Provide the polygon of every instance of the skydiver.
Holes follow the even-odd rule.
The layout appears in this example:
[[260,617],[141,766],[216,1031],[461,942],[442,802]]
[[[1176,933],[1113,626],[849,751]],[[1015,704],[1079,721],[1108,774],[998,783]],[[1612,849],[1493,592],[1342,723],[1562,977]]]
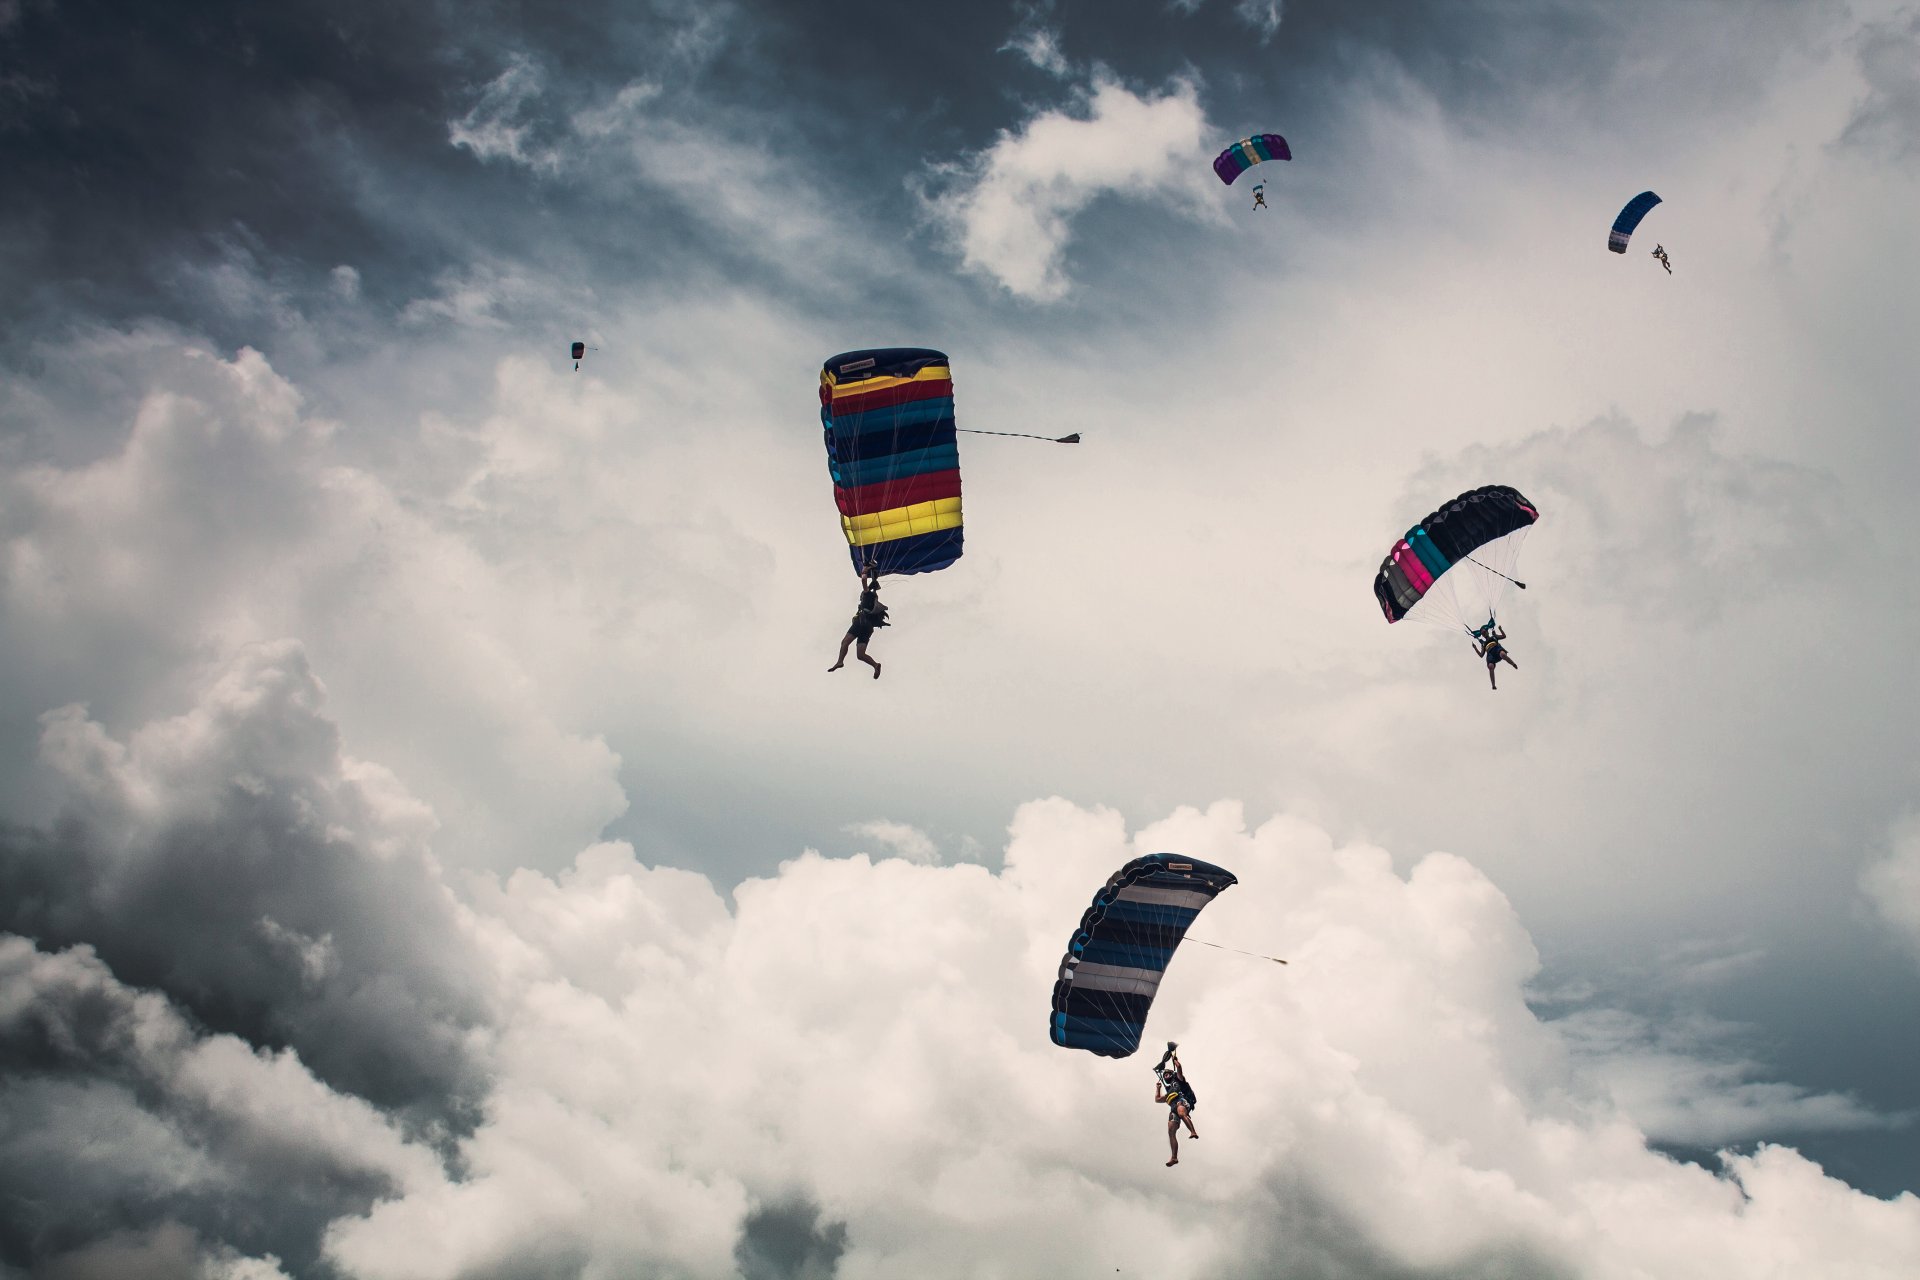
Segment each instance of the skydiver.
[[1178,1126],[1184,1122],[1192,1139],[1197,1141],[1198,1135],[1191,1117],[1191,1108],[1196,1104],[1192,1090],[1186,1081],[1172,1041],[1155,1072],[1155,1103],[1169,1106],[1168,1131],[1171,1158],[1166,1163],[1167,1168],[1178,1164]]
[[856,657],[873,668],[873,678],[879,679],[882,668],[881,663],[868,655],[867,647],[875,629],[889,625],[887,619],[888,609],[879,600],[880,577],[876,565],[870,560],[862,571],[862,590],[856,610],[849,627],[841,642],[836,662],[828,671],[838,671],[844,664],[848,649],[857,642]]
[[1483,628],[1484,635],[1476,633],[1475,649],[1477,654],[1486,660],[1491,688],[1497,691],[1495,676],[1497,664],[1502,661],[1517,669],[1517,664],[1500,642],[1506,638],[1505,630],[1494,627],[1490,630]]
[[1267,207],[1264,197],[1264,183],[1260,183],[1255,185],[1253,189],[1254,205],[1255,209],[1263,209]]
[[1661,264],[1669,275],[1672,271],[1670,258],[1662,245],[1656,244],[1652,254]]

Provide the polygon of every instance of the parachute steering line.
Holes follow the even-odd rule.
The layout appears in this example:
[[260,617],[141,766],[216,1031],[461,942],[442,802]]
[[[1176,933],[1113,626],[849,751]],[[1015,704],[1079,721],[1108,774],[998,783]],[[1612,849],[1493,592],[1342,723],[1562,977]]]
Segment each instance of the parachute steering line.
[[1004,432],[975,429],[955,428],[956,431],[961,433],[1040,440],[1053,443],[1076,444],[1081,442],[1081,434],[1075,433],[1056,438],[1024,433]]
[[1258,959],[1268,960],[1281,965],[1287,965],[1288,961],[1280,958],[1230,947],[1193,937],[1189,934],[1185,940],[1204,946]]
[[1485,564],[1471,555],[1466,555],[1464,559],[1511,583],[1522,590],[1526,589],[1527,584]]

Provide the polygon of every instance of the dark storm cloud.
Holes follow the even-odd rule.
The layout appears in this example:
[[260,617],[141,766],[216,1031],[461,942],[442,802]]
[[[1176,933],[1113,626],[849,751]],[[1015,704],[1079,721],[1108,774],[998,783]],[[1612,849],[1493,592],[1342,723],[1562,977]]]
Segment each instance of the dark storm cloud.
[[324,1224],[397,1191],[409,1163],[395,1134],[365,1105],[329,1094],[288,1058],[254,1051],[228,1037],[205,1037],[161,997],[122,985],[86,948],[51,955],[16,937],[0,937],[0,1202],[0,1262],[35,1269],[67,1256],[70,1275],[103,1274],[86,1268],[89,1246],[127,1262],[147,1249],[159,1249],[154,1265],[187,1266],[197,1254],[190,1236],[197,1231],[257,1257],[270,1252],[298,1266],[314,1259]]
[[733,1257],[744,1280],[832,1280],[847,1244],[847,1225],[843,1222],[823,1221],[820,1206],[802,1198],[760,1206],[746,1215]]
[[[50,949],[89,944],[122,982],[163,992],[207,1027],[264,1046],[293,1048],[322,1081],[386,1107],[413,1109],[422,1120],[458,1122],[481,1084],[466,1038],[485,1016],[473,952],[454,923],[451,905],[418,851],[369,848],[381,825],[356,785],[341,785],[335,729],[314,712],[319,689],[298,650],[285,647],[250,652],[223,684],[222,702],[202,721],[185,720],[157,776],[107,767],[51,831],[13,829],[0,845],[0,927]],[[70,716],[51,718],[50,734],[77,744],[94,730]],[[156,807],[136,793],[155,781],[167,792]]]
[[[199,271],[237,270],[301,312],[348,292],[390,312],[462,270],[509,258],[541,278],[578,286],[737,266],[738,228],[715,228],[578,135],[576,118],[642,85],[665,125],[700,119],[715,171],[755,163],[727,143],[759,144],[811,173],[849,216],[876,215],[892,239],[918,235],[906,180],[925,166],[983,146],[1022,117],[1026,97],[1057,98],[1059,71],[1099,64],[1140,83],[1161,84],[1205,65],[1210,114],[1229,130],[1251,120],[1317,133],[1352,102],[1345,85],[1371,57],[1402,68],[1452,109],[1494,115],[1541,81],[1598,89],[1630,65],[1654,76],[1703,50],[1683,21],[1650,2],[1621,8],[1290,4],[1278,37],[1264,45],[1233,7],[1218,3],[1184,16],[1159,3],[963,6],[942,13],[936,40],[921,12],[884,2],[819,8],[793,0],[734,7],[658,1],[645,9],[588,1],[527,13],[512,5],[441,7],[295,1],[263,8],[227,0],[178,13],[143,4],[82,2],[20,5],[0,28],[0,253],[14,288],[0,315],[1,340],[84,317],[111,322],[152,314],[200,327],[221,342],[264,341],[276,320],[212,292]],[[1707,79],[1750,83],[1821,10],[1784,4],[1741,15],[1748,41]],[[760,215],[771,229],[792,213],[774,174]],[[1051,71],[1018,49],[1043,33],[1058,46]],[[522,154],[475,144],[490,126],[494,142],[517,137]]]
[[484,105],[488,87],[514,66],[556,69],[547,79],[556,118],[641,74],[697,71],[715,9],[662,3],[638,15],[609,3],[555,6],[530,23],[515,5],[405,6],[295,2],[268,8],[226,1],[175,12],[142,4],[81,2],[26,5],[0,32],[0,235],[8,277],[21,282],[0,316],[12,328],[76,314],[110,322],[149,313],[216,328],[218,309],[182,285],[182,268],[241,256],[293,297],[324,293],[336,285],[335,267],[352,266],[373,303],[402,304],[447,270],[505,252],[532,254],[567,227],[566,210],[593,204],[452,144],[449,126]]

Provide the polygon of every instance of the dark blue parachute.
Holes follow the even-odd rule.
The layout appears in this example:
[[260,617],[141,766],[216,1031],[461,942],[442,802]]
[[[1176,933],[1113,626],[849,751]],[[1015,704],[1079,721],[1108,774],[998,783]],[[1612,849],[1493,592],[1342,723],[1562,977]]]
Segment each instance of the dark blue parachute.
[[1608,249],[1613,252],[1624,254],[1631,234],[1650,210],[1661,202],[1661,197],[1649,190],[1636,195],[1623,208],[1615,220],[1609,234]]
[[1118,1059],[1137,1051],[1150,1007],[1167,965],[1197,914],[1220,892],[1237,883],[1235,875],[1217,866],[1171,853],[1155,853],[1131,861],[1110,878],[1084,914],[1063,958],[1053,993],[1049,1035],[1056,1044]]

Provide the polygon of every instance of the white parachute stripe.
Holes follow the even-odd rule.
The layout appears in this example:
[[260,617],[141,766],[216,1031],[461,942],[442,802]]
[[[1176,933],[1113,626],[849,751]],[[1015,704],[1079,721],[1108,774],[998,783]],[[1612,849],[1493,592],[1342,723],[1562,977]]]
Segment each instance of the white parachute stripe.
[[1165,888],[1142,885],[1132,885],[1121,889],[1117,895],[1119,900],[1155,905],[1179,907],[1198,911],[1211,901],[1214,894],[1208,891]]

